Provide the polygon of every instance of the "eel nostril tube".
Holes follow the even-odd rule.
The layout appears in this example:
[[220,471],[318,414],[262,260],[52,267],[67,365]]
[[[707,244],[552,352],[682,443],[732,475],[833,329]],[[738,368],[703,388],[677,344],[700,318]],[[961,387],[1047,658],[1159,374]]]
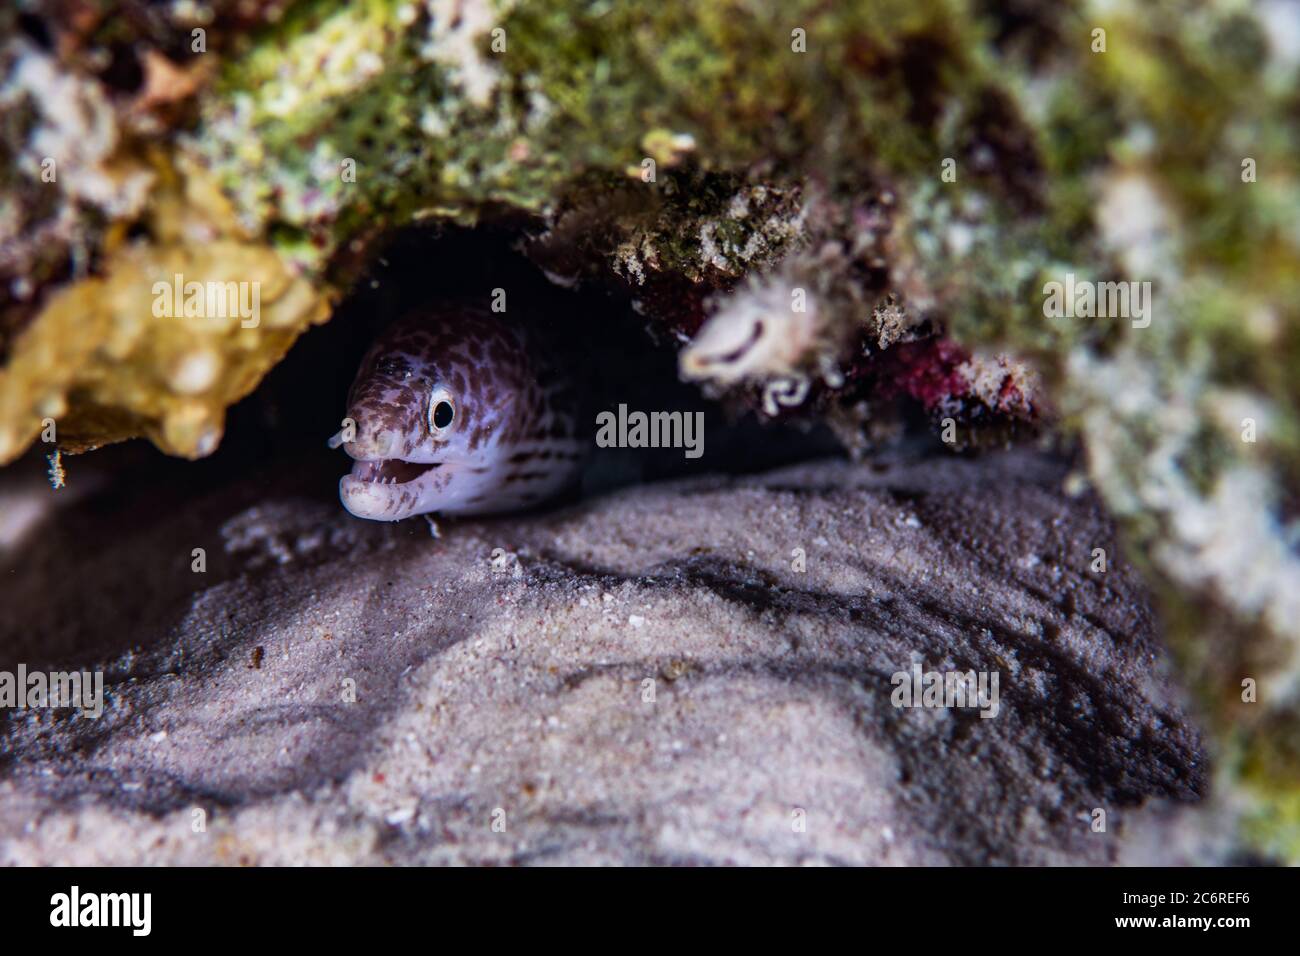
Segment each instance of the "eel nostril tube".
[[345,441],[344,434],[347,429],[342,429],[334,435],[328,440],[327,444],[330,449],[336,449],[342,445]]

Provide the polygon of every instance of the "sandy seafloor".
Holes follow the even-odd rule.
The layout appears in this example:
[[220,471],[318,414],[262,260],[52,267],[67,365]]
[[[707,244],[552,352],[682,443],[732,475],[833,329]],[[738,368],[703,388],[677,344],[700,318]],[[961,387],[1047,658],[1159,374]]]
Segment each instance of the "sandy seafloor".
[[[198,490],[108,479],[76,459],[61,499],[33,475],[0,488],[0,667],[55,665],[106,670],[107,702],[99,721],[46,710],[0,714],[0,863],[564,863],[915,864],[1180,862],[1170,823],[1208,787],[1199,735],[1168,679],[1151,607],[1094,499],[1064,494],[1062,465],[1022,450],[973,460],[888,458],[864,466],[829,460],[747,477],[701,478],[637,487],[535,515],[446,524],[435,541],[419,519],[392,526],[352,519],[330,498],[297,493],[293,480]],[[892,707],[890,675],[912,666],[999,671],[1000,713]],[[1095,547],[1110,555],[1106,574],[1089,571]],[[207,571],[191,571],[193,548],[205,549]],[[1106,832],[1092,831],[1093,809],[1107,810]],[[795,548],[806,553],[806,572],[793,570]]]

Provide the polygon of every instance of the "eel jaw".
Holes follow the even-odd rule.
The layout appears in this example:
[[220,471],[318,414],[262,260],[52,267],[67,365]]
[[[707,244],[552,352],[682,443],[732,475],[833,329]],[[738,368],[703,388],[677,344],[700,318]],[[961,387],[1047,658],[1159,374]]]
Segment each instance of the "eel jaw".
[[339,491],[341,502],[353,516],[375,520],[393,521],[402,519],[427,509],[420,506],[425,493],[431,488],[430,473],[441,467],[441,463],[414,463],[399,459],[362,460],[354,462],[350,473],[340,480]]

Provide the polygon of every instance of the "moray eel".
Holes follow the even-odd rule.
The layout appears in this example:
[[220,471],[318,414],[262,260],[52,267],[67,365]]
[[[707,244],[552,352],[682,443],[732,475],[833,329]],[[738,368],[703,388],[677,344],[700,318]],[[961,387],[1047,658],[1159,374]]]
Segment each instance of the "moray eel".
[[343,506],[356,517],[393,522],[417,514],[478,515],[530,508],[556,495],[577,481],[589,443],[579,435],[580,394],[538,326],[461,303],[412,311],[387,329],[364,357],[350,392],[344,429],[330,440],[330,447],[341,447],[355,460],[350,473],[340,480],[339,491]]

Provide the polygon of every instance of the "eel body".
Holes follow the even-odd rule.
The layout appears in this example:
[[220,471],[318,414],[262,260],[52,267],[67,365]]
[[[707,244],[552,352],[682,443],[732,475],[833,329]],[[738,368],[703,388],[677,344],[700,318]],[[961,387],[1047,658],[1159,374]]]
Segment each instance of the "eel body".
[[347,511],[360,518],[393,521],[420,514],[477,515],[525,509],[541,503],[577,481],[589,444],[579,431],[580,395],[539,326],[456,302],[407,313],[384,332],[364,357],[350,392],[344,429],[329,442],[333,448],[341,445],[355,463],[339,485],[340,498]]

